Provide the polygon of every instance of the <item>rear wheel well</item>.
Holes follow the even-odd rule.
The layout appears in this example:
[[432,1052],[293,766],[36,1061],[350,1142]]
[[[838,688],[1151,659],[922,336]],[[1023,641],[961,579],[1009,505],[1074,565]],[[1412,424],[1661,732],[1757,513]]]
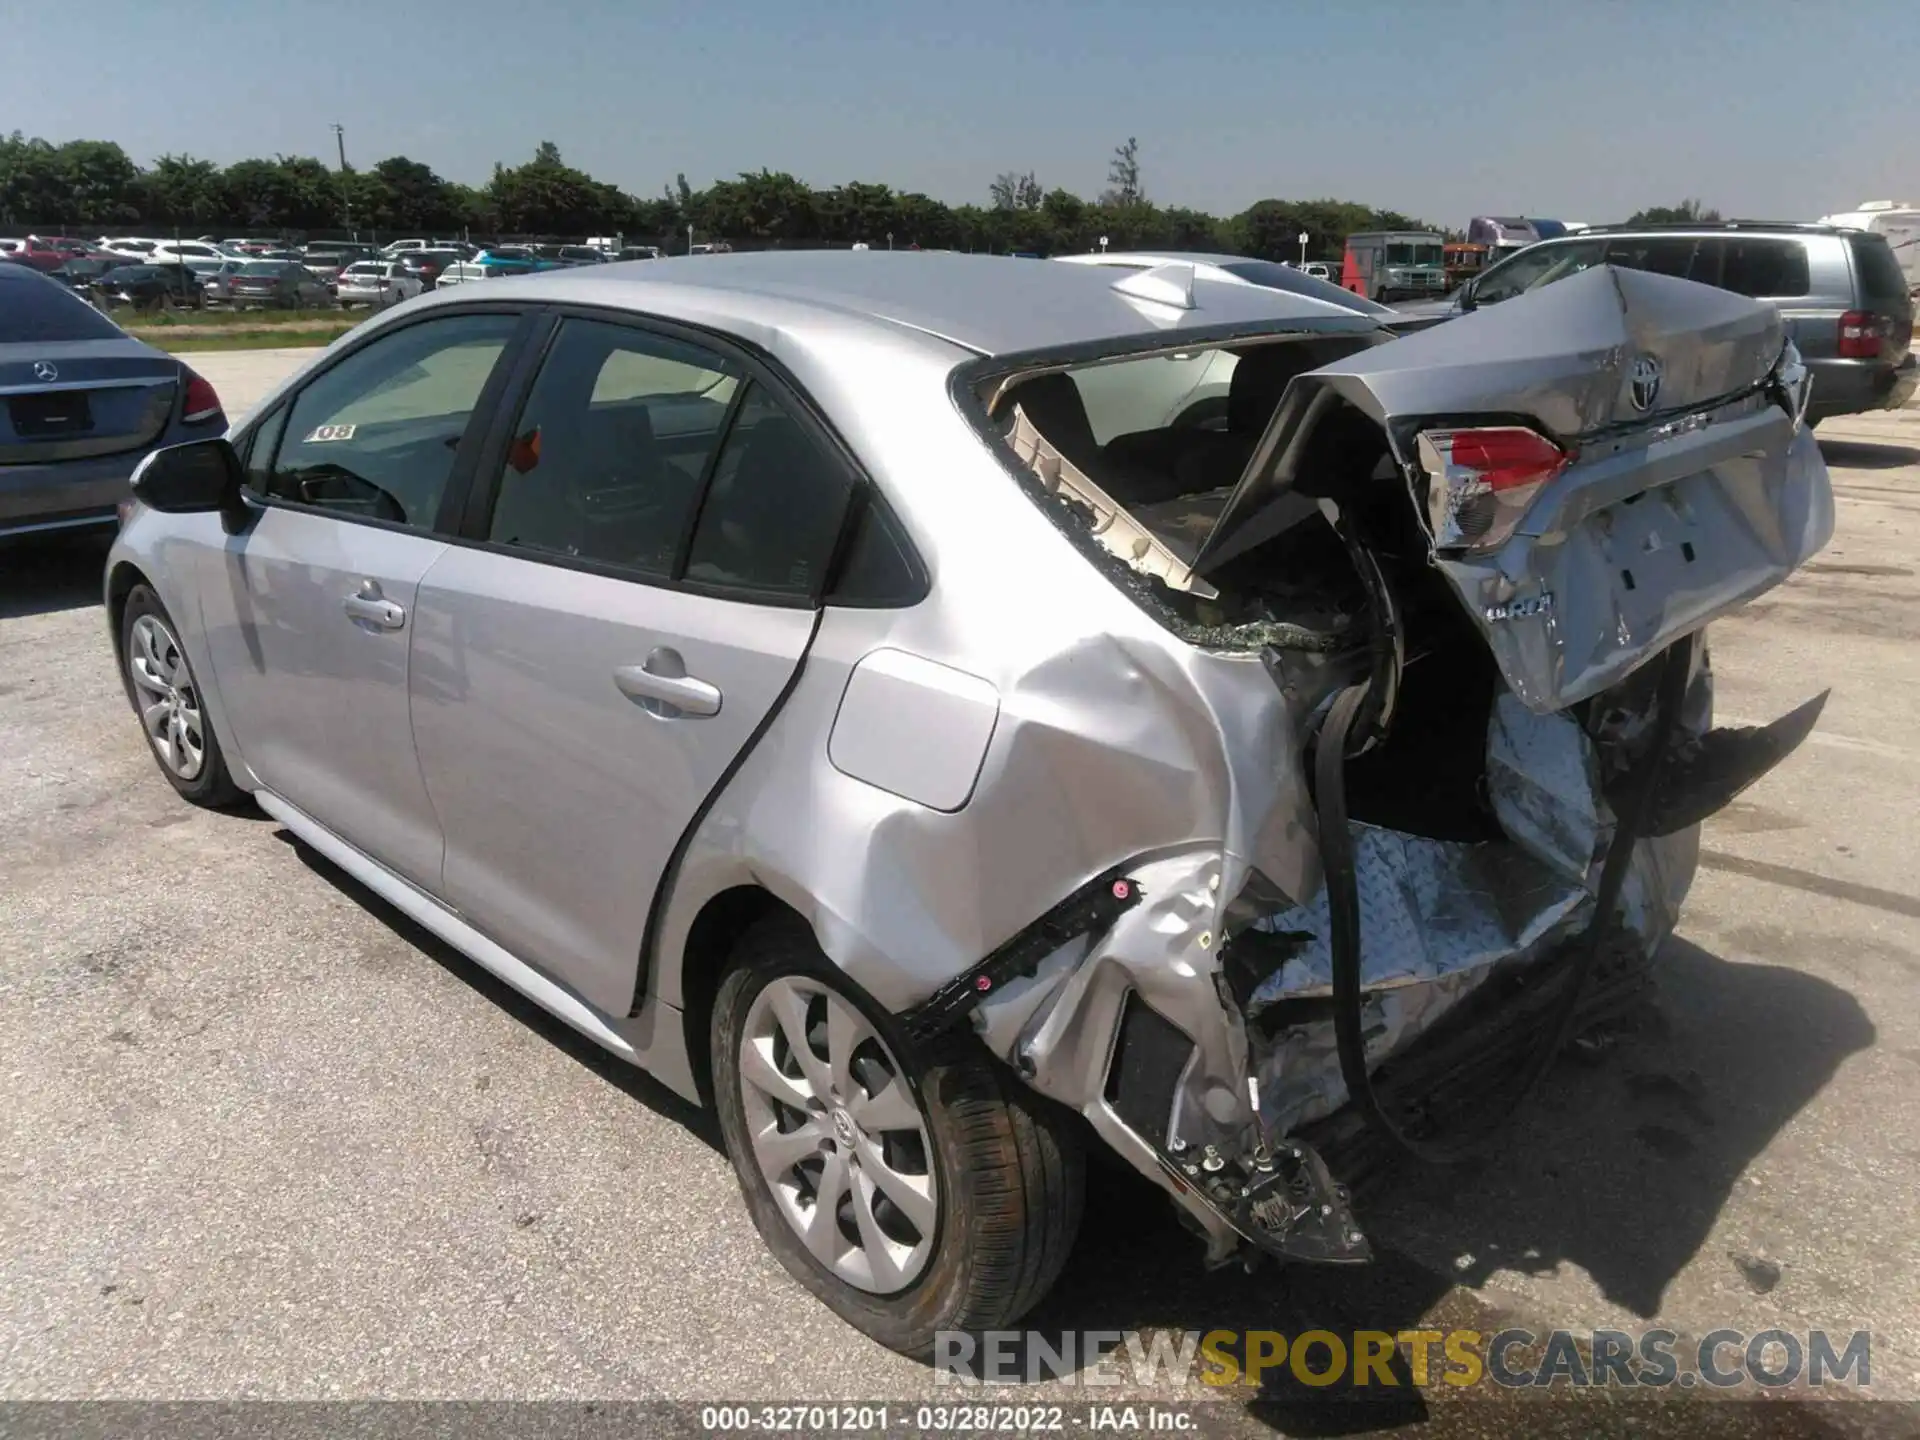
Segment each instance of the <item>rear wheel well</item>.
[[729,957],[740,937],[763,918],[780,911],[799,913],[759,885],[739,885],[709,898],[691,926],[681,960],[681,993],[686,1052],[703,1104],[713,1105],[710,1027],[713,1008]]

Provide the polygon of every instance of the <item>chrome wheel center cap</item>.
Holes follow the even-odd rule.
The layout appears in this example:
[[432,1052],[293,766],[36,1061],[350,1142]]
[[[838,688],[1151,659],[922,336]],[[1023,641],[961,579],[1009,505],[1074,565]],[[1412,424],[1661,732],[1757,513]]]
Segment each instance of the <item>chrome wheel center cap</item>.
[[849,1113],[843,1108],[836,1107],[832,1113],[832,1122],[837,1141],[844,1147],[851,1149],[856,1139],[857,1129]]

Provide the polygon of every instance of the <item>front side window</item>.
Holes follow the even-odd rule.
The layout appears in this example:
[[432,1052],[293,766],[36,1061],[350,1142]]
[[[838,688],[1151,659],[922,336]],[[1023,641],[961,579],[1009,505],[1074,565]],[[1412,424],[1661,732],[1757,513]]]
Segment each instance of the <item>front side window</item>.
[[389,332],[322,373],[295,396],[278,451],[263,480],[254,472],[266,497],[429,531],[436,523],[458,447],[483,390],[519,322],[515,315],[448,315]]
[[733,362],[695,345],[621,325],[571,318],[562,324],[517,423],[503,463],[488,533],[493,544],[579,559],[655,577],[670,577],[705,476],[718,450],[741,373]]
[[1582,271],[1600,260],[1601,247],[1596,241],[1536,245],[1487,270],[1474,286],[1473,297],[1477,305],[1496,303]]

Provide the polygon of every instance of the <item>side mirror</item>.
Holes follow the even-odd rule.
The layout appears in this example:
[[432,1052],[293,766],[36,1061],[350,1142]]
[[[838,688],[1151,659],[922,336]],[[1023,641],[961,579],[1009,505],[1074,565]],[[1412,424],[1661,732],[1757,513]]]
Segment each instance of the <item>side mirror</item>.
[[226,532],[234,535],[250,520],[251,512],[241,496],[244,474],[236,452],[223,437],[170,446],[150,453],[135,469],[131,483],[133,496],[143,504],[159,512],[179,514],[219,512]]
[[1469,277],[1460,287],[1458,299],[1458,307],[1462,313],[1470,312],[1476,308],[1475,291],[1477,287],[1478,277]]

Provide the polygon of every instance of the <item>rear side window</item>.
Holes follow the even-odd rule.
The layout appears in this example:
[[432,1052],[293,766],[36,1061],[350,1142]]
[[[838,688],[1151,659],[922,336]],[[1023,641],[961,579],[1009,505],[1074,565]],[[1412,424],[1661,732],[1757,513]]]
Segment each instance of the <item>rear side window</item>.
[[1861,234],[1848,237],[1856,273],[1864,299],[1878,303],[1897,303],[1906,297],[1908,290],[1907,280],[1886,240],[1878,235]]
[[1687,279],[1697,240],[1690,237],[1661,236],[1623,237],[1608,239],[1603,258],[1607,264]]
[[112,322],[58,282],[47,280],[33,273],[16,277],[0,277],[0,344],[49,342],[122,338],[124,333]]
[[686,571],[686,579],[785,596],[809,597],[821,591],[851,494],[851,478],[846,468],[762,386],[751,386],[725,444],[694,535]]
[[530,394],[503,462],[488,536],[494,544],[613,566],[649,577],[670,577],[704,479],[711,467],[741,374],[733,362],[692,344],[625,326],[571,318],[563,323]]
[[1793,298],[1807,295],[1812,286],[1805,244],[1799,240],[1748,236],[1701,239],[1694,257],[1689,278],[1753,298]]

